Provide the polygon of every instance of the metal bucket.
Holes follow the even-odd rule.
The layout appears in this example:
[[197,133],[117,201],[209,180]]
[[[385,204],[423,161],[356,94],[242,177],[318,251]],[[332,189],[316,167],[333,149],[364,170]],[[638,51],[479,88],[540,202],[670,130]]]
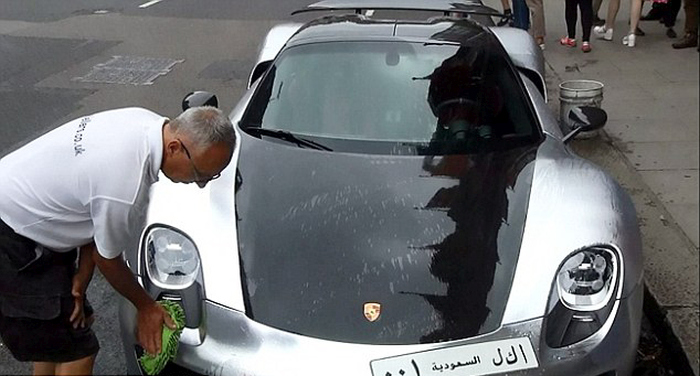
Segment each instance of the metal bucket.
[[[592,80],[570,80],[562,82],[559,86],[560,92],[559,98],[560,100],[560,123],[564,134],[568,133],[574,128],[568,119],[568,114],[571,109],[578,106],[590,106],[600,108],[603,100],[603,91],[604,85],[600,82]],[[587,132],[581,132],[575,138],[591,138],[598,135],[598,130]]]

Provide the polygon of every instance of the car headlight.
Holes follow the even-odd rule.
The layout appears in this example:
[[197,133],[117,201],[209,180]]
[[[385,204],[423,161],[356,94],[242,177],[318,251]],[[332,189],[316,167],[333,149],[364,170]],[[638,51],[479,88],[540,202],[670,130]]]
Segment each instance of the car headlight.
[[608,318],[612,309],[615,295],[621,276],[621,268],[618,254],[612,247],[604,246],[595,246],[580,250],[569,255],[561,265],[556,275],[545,320],[545,339],[548,346],[555,348],[566,346],[581,341],[599,330]]
[[145,236],[145,268],[150,281],[155,285],[163,289],[174,290],[186,289],[195,281],[200,269],[200,259],[197,248],[191,239],[181,232],[173,228],[165,227],[152,227]]
[[617,277],[617,258],[615,254],[605,248],[591,247],[572,254],[562,265],[557,275],[557,289],[562,303],[568,308],[579,311],[594,311],[604,307],[611,298]]

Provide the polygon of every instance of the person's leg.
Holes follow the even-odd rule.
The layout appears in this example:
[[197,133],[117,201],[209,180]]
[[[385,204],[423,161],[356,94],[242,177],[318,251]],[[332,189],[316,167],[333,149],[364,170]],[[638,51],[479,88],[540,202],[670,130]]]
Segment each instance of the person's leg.
[[601,26],[605,24],[605,20],[600,18],[599,16],[599,12],[602,5],[602,0],[593,0],[592,4],[593,10],[593,25],[597,26]]
[[593,21],[593,15],[592,0],[579,0],[579,4],[581,12],[582,38],[582,42],[589,42],[590,38]]
[[698,47],[698,20],[699,0],[685,0],[684,9],[686,18],[685,21],[685,35],[681,40],[673,44],[673,48],[678,49],[694,47]]
[[686,18],[685,23],[685,30],[686,34],[691,34],[698,35],[698,22],[699,16],[698,12],[699,8],[699,0],[685,0],[684,10]]
[[560,39],[560,44],[564,46],[571,47],[577,46],[576,45],[575,35],[576,29],[577,10],[576,5],[579,0],[565,0],[565,18],[567,31],[567,35]]
[[681,0],[669,0],[665,7],[664,22],[665,26],[670,28],[675,26],[676,21],[678,15],[681,8]]
[[608,29],[612,30],[613,29],[617,14],[619,10],[620,4],[620,0],[609,0],[609,2],[607,14],[606,19],[605,28]]
[[33,362],[33,376],[47,376],[56,374],[56,363],[48,362]]
[[631,0],[630,17],[630,33],[634,33],[639,25],[639,20],[640,20],[643,3],[644,0]]
[[530,10],[527,5],[527,0],[523,1],[524,6],[523,7],[523,21],[524,30],[529,31],[531,28],[531,23]]
[[576,6],[577,0],[565,0],[565,17],[567,32],[567,37],[575,40],[576,32],[577,11]]
[[[681,0],[670,0],[665,4],[663,4],[663,10],[661,20],[664,25],[667,29],[666,34],[669,38],[676,38],[677,34],[673,28],[674,28],[676,22],[677,16],[680,10]],[[654,5],[660,4],[662,3],[654,3]]]
[[501,0],[502,8],[504,12],[511,9],[510,6],[510,1],[508,0]]
[[545,28],[545,17],[544,13],[543,0],[526,0],[526,3],[530,11],[532,22],[531,33],[535,39],[538,45],[543,46],[546,33]]
[[686,16],[686,31],[694,34],[697,36],[698,32],[700,15],[699,14],[699,0],[688,0],[685,8]]
[[592,1],[592,5],[593,11],[595,16],[597,16],[599,11],[602,4],[602,0],[594,0]]
[[529,10],[526,5],[525,0],[513,0],[512,7],[513,5],[514,27],[516,27],[525,30],[529,30]]
[[[75,307],[75,300],[69,293],[75,268],[75,251],[63,253],[47,253],[37,260],[34,269],[24,269],[20,273],[7,266],[6,259],[7,250],[2,245],[8,243],[7,238],[0,237],[0,270],[13,272],[0,274],[0,291],[9,291],[8,283],[14,283],[12,299],[3,299],[3,309],[11,310],[13,316],[7,316],[0,310],[0,336],[4,345],[18,361],[33,362],[34,375],[52,375],[58,373],[58,364],[62,362],[69,363],[73,361],[97,354],[99,345],[93,331],[89,327],[73,329],[70,319]],[[92,312],[85,298],[84,305],[85,314]],[[81,363],[80,374],[92,373],[84,368],[85,363]],[[38,292],[43,292],[50,295],[34,295]],[[12,238],[21,239],[19,235],[13,234]],[[2,277],[11,274],[12,278]]]
[[91,355],[84,358],[69,362],[63,363],[58,363],[56,369],[56,375],[91,375],[93,370],[94,363],[96,355]]
[[617,14],[619,10],[620,0],[609,0],[608,8],[607,13],[605,24],[601,26],[597,26],[592,30],[598,38],[610,41],[613,39],[613,30]]
[[592,0],[579,0],[579,5],[581,13],[582,39],[582,51],[585,53],[591,52],[592,48],[591,49],[590,39],[591,31],[593,24],[593,15]]
[[[655,16],[655,18],[660,21],[665,23],[665,18],[668,12],[668,3],[652,2],[651,9],[644,16],[644,5],[642,5],[642,16],[640,17],[640,21],[644,21],[653,20]],[[648,17],[649,15],[654,17]]]
[[637,30],[639,22],[641,15],[643,0],[631,0],[630,15],[630,25],[628,35],[623,39],[623,43],[629,47],[634,47],[636,44],[636,38],[635,31]]

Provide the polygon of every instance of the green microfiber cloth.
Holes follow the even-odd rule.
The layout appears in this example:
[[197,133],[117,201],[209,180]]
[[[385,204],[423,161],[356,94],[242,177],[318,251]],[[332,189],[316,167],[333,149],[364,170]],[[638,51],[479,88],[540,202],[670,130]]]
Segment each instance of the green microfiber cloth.
[[184,312],[180,305],[174,302],[165,300],[158,301],[170,315],[176,326],[174,330],[169,328],[163,324],[161,352],[156,355],[151,355],[144,353],[139,359],[140,364],[147,375],[155,375],[161,372],[168,362],[174,358],[177,352],[179,343],[179,339],[185,324],[185,317]]

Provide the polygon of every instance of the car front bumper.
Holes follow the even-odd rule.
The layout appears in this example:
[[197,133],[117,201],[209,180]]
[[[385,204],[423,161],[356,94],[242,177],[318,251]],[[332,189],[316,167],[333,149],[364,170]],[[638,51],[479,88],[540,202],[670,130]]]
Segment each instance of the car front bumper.
[[[270,375],[306,376],[323,375],[373,375],[369,365],[372,360],[444,348],[528,336],[540,364],[537,368],[506,373],[513,375],[565,375],[594,376],[631,375],[634,364],[642,314],[643,289],[639,287],[627,298],[616,301],[612,314],[600,330],[589,337],[572,345],[557,349],[549,348],[540,334],[544,318],[540,318],[501,326],[498,330],[478,337],[463,340],[432,344],[406,345],[369,345],[341,343],[302,336],[273,328],[252,321],[242,313],[208,301],[204,302],[205,324],[199,329],[188,329],[182,340],[193,344],[181,343],[174,363],[200,374],[265,376]],[[120,306],[121,331],[129,374],[139,374],[135,336],[135,311],[132,305],[122,299]],[[442,374],[442,371],[423,371],[419,376]]]

